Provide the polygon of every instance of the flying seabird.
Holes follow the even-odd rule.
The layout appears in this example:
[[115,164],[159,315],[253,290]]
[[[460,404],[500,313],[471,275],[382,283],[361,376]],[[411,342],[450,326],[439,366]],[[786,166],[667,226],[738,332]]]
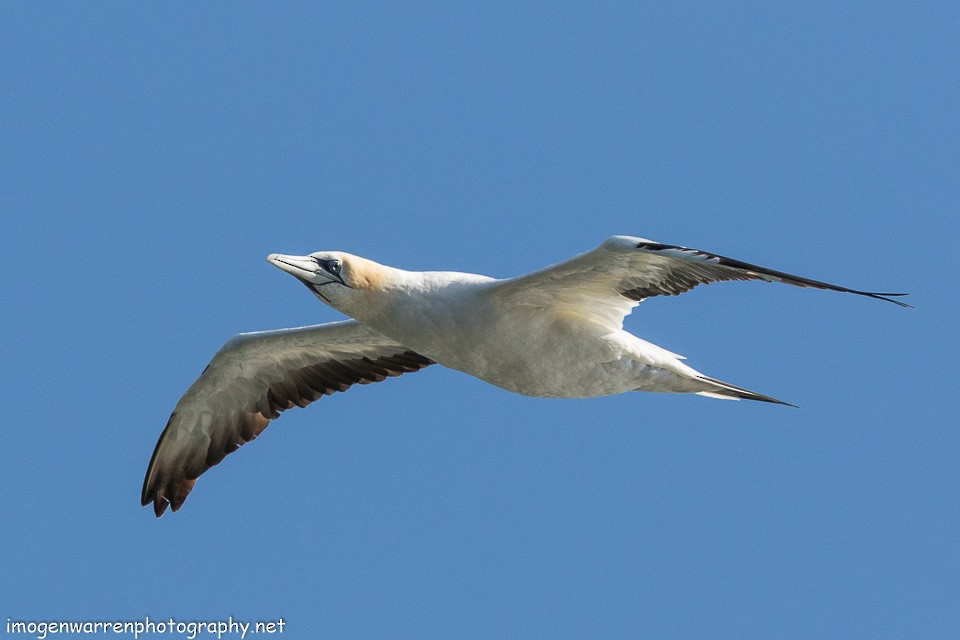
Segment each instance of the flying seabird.
[[201,474],[260,433],[284,410],[306,406],[324,395],[422,369],[437,362],[518,394],[555,398],[585,398],[639,391],[690,393],[722,399],[747,399],[787,405],[782,401],[706,376],[682,362],[682,357],[623,331],[623,319],[640,301],[659,295],[678,295],[701,284],[738,280],[760,280],[855,294],[910,306],[893,298],[907,294],[859,291],[777,271],[703,251],[626,236],[612,236],[595,249],[558,264],[509,280],[456,272],[415,272],[389,267],[349,253],[321,251],[305,256],[271,254],[266,260],[297,278],[319,299],[353,320],[298,328],[240,334],[226,342],[176,406],[156,446],[145,477],[141,499],[144,506],[152,502],[158,518],[168,506],[178,511]]

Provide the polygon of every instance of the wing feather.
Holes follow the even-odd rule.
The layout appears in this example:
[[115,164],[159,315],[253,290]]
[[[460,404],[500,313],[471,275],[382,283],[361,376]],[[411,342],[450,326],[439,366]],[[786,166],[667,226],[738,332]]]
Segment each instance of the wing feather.
[[217,353],[210,364],[179,401],[158,441],[145,477],[141,498],[143,506],[152,503],[158,518],[169,506],[175,511],[181,507],[200,475],[244,444],[254,439],[282,412],[294,407],[304,407],[323,396],[346,390],[353,384],[377,382],[428,366],[433,362],[355,321],[348,321],[316,326],[239,335],[227,342]]
[[526,275],[500,282],[492,291],[500,300],[512,303],[553,308],[566,308],[569,312],[588,315],[612,328],[622,328],[623,318],[643,299],[661,295],[678,295],[701,285],[715,282],[757,280],[850,293],[887,301],[905,307],[911,306],[895,298],[906,294],[862,291],[790,274],[704,251],[627,236],[612,236],[597,248],[566,261]]
[[779,282],[799,287],[808,287],[854,294],[884,300],[905,307],[911,306],[892,297],[908,295],[901,293],[882,293],[857,290],[783,272],[700,250],[674,245],[670,245],[641,240],[636,245],[636,250],[648,260],[661,260],[656,271],[660,277],[640,284],[637,288],[623,291],[625,295],[630,294],[644,298],[659,295],[677,295],[702,284],[725,281],[746,280],[759,280],[769,282]]

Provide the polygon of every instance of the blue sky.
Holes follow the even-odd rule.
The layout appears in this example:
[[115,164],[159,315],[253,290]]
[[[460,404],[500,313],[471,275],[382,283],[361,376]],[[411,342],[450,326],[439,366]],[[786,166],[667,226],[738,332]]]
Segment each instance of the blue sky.
[[[960,630],[958,533],[957,288],[960,13],[953,3],[667,3],[351,5],[341,9],[306,4],[4,3],[0,14],[0,208],[4,219],[0,474],[0,619],[285,619],[287,638],[956,637]],[[707,374],[798,404],[801,408],[640,393],[602,399],[551,401],[519,397],[440,367],[334,396],[285,415],[256,440],[203,477],[182,510],[158,520],[137,504],[143,473],[170,410],[223,342],[236,333],[340,319],[263,257],[340,248],[400,267],[516,275],[589,249],[613,233],[687,245],[851,287],[910,292],[915,311],[852,296],[754,283],[721,284],[643,303],[626,328],[681,355]]]

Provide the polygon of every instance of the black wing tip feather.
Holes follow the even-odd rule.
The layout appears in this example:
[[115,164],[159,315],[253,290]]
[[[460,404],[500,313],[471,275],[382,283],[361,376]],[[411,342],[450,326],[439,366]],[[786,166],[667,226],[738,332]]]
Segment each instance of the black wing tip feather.
[[170,417],[156,444],[145,474],[144,480],[141,492],[141,506],[146,506],[152,502],[154,503],[154,511],[157,518],[163,515],[168,503],[166,499],[159,495],[155,483],[151,482],[160,449],[177,413],[175,411]]
[[173,512],[178,511],[183,504],[196,482],[196,479],[183,481],[175,496],[172,500],[161,494],[158,489],[153,489],[150,494],[142,497],[141,502],[141,506],[146,506],[152,502],[155,516],[158,518],[162,517],[169,506]]
[[141,506],[146,506],[152,502],[155,515],[158,518],[162,517],[169,506],[174,513],[181,508],[196,482],[197,478],[183,481],[172,500],[154,490],[150,496],[146,497],[141,500]]
[[174,427],[176,410],[171,416],[157,443],[147,469],[141,494],[141,507],[152,503],[156,518],[161,517],[169,506],[174,513],[181,508],[201,474],[220,463],[226,456],[257,437],[281,412],[296,406],[303,407],[325,395],[339,391],[344,391],[354,384],[377,382],[406,373],[415,372],[435,363],[432,359],[408,350],[373,358],[364,356],[354,360],[341,361],[331,360],[288,372],[287,378],[276,381],[265,388],[262,397],[248,407],[225,418],[228,429],[215,429],[201,458],[192,462],[182,459],[176,469],[158,467],[161,450],[166,438]]
[[[153,500],[153,505],[155,516],[158,518],[162,517],[170,503],[169,501],[164,498],[160,496],[156,496]],[[141,506],[147,506],[145,504]]]
[[158,495],[156,495],[154,491],[149,491],[145,488],[142,494],[140,503],[142,507],[146,506],[153,503],[154,512],[157,518],[161,517],[164,513],[169,503],[166,499]]
[[654,242],[643,241],[636,244],[636,248],[651,251],[678,251],[687,252],[717,260],[716,264],[757,273],[783,279],[785,283],[802,287],[806,286],[859,295],[893,303],[901,307],[913,309],[912,305],[892,298],[910,295],[906,293],[889,293],[860,291],[775,270],[709,252],[678,245],[672,245]]
[[885,293],[853,291],[851,291],[853,293],[889,302],[890,302],[904,308],[915,309],[914,305],[898,300],[892,298],[910,295],[907,293]]

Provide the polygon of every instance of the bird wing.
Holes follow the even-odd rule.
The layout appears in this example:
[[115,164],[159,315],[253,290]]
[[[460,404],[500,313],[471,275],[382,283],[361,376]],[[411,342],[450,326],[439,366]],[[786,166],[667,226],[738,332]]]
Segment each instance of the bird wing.
[[495,293],[502,301],[554,308],[568,308],[571,312],[591,315],[599,321],[621,329],[623,318],[643,299],[660,295],[679,295],[699,285],[722,281],[757,280],[850,293],[888,301],[904,307],[911,306],[893,298],[904,294],[860,291],[782,272],[703,251],[675,245],[663,244],[640,238],[614,235],[597,248],[566,261],[526,275],[503,281],[495,287]]
[[144,506],[152,502],[157,516],[161,516],[169,504],[175,512],[180,508],[199,476],[241,446],[257,437],[281,412],[296,406],[304,407],[322,396],[345,390],[355,383],[365,384],[419,370],[433,362],[354,320],[307,327],[241,334],[228,341],[177,404],[157,444],[145,477],[141,499]]

